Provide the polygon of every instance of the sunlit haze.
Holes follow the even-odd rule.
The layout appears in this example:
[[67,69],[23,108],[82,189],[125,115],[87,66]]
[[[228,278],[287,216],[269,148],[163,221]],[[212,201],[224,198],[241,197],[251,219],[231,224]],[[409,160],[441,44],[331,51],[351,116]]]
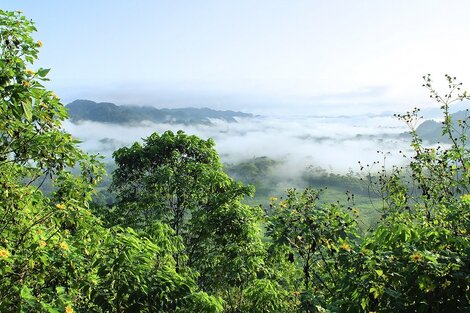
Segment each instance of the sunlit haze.
[[261,114],[265,113],[354,114],[363,112],[402,111],[418,105],[428,106],[426,92],[421,86],[421,76],[429,72],[439,79],[447,72],[469,82],[470,44],[468,38],[470,1],[181,1],[123,1],[111,0],[56,1],[25,0],[21,1],[4,1],[2,8],[8,10],[22,10],[27,17],[35,21],[38,29],[35,37],[43,42],[38,66],[52,68],[50,86],[66,103],[78,98],[115,102],[121,104],[151,105],[158,107],[207,107],[242,110]]

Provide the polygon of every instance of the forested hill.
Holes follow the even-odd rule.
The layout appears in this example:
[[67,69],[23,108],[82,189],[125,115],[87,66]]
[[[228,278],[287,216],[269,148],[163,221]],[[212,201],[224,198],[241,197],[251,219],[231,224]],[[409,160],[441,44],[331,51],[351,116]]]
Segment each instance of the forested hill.
[[[442,131],[443,122],[437,122],[433,120],[426,120],[416,129],[417,133],[422,139],[431,143],[436,143],[438,142],[447,143],[451,142],[448,136],[443,136]],[[459,135],[463,134],[470,135],[470,129],[468,124],[468,119],[470,115],[469,110],[463,110],[450,114],[452,126],[452,132],[455,137],[459,137]]]
[[241,118],[252,117],[252,114],[227,110],[228,111],[222,111],[205,108],[188,108],[166,109],[159,109],[147,106],[119,106],[115,104],[106,102],[97,103],[89,100],[75,100],[67,105],[71,121],[75,123],[79,121],[90,121],[120,124],[130,124],[148,121],[159,123],[184,124],[210,124],[212,119],[218,119],[230,122],[236,122],[236,118]]

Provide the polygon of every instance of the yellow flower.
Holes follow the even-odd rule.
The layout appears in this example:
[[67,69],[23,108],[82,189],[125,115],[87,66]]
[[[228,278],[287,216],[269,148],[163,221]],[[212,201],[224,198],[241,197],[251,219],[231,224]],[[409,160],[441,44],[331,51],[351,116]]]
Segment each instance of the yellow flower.
[[30,75],[34,75],[36,73],[32,70],[28,69],[26,70],[26,74]]
[[418,252],[413,253],[410,257],[410,260],[414,262],[420,262],[423,258],[423,256]]
[[358,215],[359,214],[359,210],[355,208],[353,208],[352,211],[353,214]]
[[28,81],[24,81],[20,84],[25,87],[30,87],[30,83]]
[[270,201],[271,199],[271,202],[275,202],[279,199],[275,197],[271,197]]
[[42,240],[42,242],[41,240],[39,244],[42,248],[43,247],[47,246],[47,243],[46,242]]
[[69,248],[68,244],[65,242],[61,242],[60,244],[60,248],[62,248],[62,249],[67,251]]
[[36,232],[39,236],[40,235],[44,232],[40,229],[37,229]]
[[71,306],[67,306],[65,309],[65,312],[68,313],[73,313],[74,311],[72,307]]
[[340,246],[340,248],[349,252],[350,250],[351,252],[351,246],[347,243],[343,242]]
[[2,248],[1,250],[0,248],[0,259],[4,259],[8,258],[10,254],[8,250]]
[[57,203],[59,204],[56,204],[56,208],[61,209],[59,210],[64,210],[65,209],[65,205],[61,203]]
[[38,39],[37,44],[38,47],[42,47],[42,45],[43,45],[41,41],[40,42]]

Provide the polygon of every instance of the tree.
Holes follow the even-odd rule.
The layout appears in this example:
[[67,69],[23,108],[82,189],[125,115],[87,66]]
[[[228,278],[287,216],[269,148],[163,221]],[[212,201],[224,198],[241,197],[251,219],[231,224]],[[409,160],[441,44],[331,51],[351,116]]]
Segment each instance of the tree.
[[443,113],[442,134],[448,137],[451,144],[447,146],[426,147],[416,131],[416,127],[419,123],[419,108],[398,117],[411,127],[411,146],[414,152],[407,167],[395,167],[389,171],[383,169],[377,173],[378,179],[377,184],[384,198],[384,206],[381,219],[376,227],[363,237],[348,259],[343,259],[342,266],[349,269],[348,280],[342,282],[344,297],[335,303],[344,312],[356,312],[360,310],[387,312],[462,312],[470,310],[470,234],[470,197],[468,193],[470,185],[470,153],[466,134],[468,126],[468,118],[458,121],[452,121],[449,111],[450,105],[457,101],[468,101],[470,98],[454,77],[446,76],[449,89],[443,96],[434,89],[430,75],[424,76],[424,86],[429,89],[431,97],[440,104]]
[[355,220],[339,204],[327,204],[319,202],[320,191],[308,188],[299,193],[294,189],[288,190],[286,200],[272,199],[267,225],[267,234],[272,240],[271,253],[280,253],[281,260],[287,260],[298,268],[297,274],[298,282],[293,286],[301,297],[299,305],[307,312],[316,312],[317,308],[328,307],[332,300],[341,295],[338,282],[346,275],[339,263],[341,258],[348,257],[356,242],[357,236],[357,226]]
[[236,182],[223,172],[219,157],[215,149],[213,140],[203,140],[195,136],[186,135],[182,130],[175,133],[168,131],[161,135],[155,133],[144,140],[144,144],[135,143],[130,147],[124,147],[113,153],[118,168],[114,171],[111,189],[117,194],[118,204],[111,211],[109,223],[129,226],[139,230],[146,230],[156,221],[169,224],[177,236],[181,236],[185,247],[184,253],[175,254],[178,269],[187,266],[199,272],[198,283],[205,290],[225,292],[231,288],[240,288],[255,276],[262,262],[263,246],[260,240],[260,230],[261,210],[241,204],[244,196],[251,194],[252,188]]
[[97,275],[96,285],[91,292],[93,298],[94,310],[98,309],[107,312],[208,312],[212,313],[221,312],[223,307],[221,299],[200,291],[195,281],[195,276],[192,271],[176,270],[176,263],[172,255],[184,248],[181,241],[173,235],[173,231],[169,226],[157,222],[153,225],[151,233],[139,234],[131,229],[113,228],[109,236],[105,236],[105,241],[101,249],[101,257],[94,265]]
[[143,146],[138,143],[119,149],[112,154],[118,167],[113,173],[112,191],[116,192],[119,199],[117,222],[136,228],[144,228],[157,219],[169,224],[175,230],[176,234],[185,237],[188,231],[186,228],[192,215],[199,211],[208,211],[224,204],[239,200],[243,196],[250,194],[250,189],[239,184],[230,179],[222,170],[222,165],[215,149],[213,140],[202,140],[195,136],[189,136],[180,131],[176,134],[168,130],[161,136],[155,133],[145,139]]
[[[137,308],[141,311],[158,310],[178,312],[221,312],[221,301],[199,290],[191,273],[176,273],[175,263],[170,252],[178,249],[178,243],[172,240],[172,233],[163,227],[154,226],[154,232],[145,238],[128,229],[106,229],[88,208],[94,186],[100,179],[102,168],[94,156],[89,156],[78,149],[76,140],[62,130],[61,123],[67,116],[67,112],[57,96],[43,86],[42,82],[47,80],[48,69],[28,70],[36,58],[41,42],[32,41],[31,33],[36,30],[33,23],[25,18],[20,12],[7,12],[0,10],[0,278],[0,311],[43,312],[103,311],[132,312]],[[44,195],[40,187],[46,178],[52,180],[53,189],[50,195]],[[80,167],[80,175],[72,175],[71,167]],[[116,253],[118,248],[125,253]],[[116,298],[122,296],[125,302]]]
[[411,144],[414,154],[406,166],[395,166],[390,170],[383,167],[376,173],[365,173],[384,200],[380,218],[375,226],[357,236],[352,218],[357,212],[347,212],[336,205],[318,203],[318,192],[307,190],[300,194],[291,190],[285,200],[273,201],[267,227],[267,233],[272,240],[270,265],[272,269],[286,269],[286,259],[296,265],[296,277],[303,280],[303,289],[277,274],[275,279],[285,289],[300,288],[294,291],[300,298],[298,304],[307,312],[319,312],[327,310],[342,312],[462,312],[470,310],[470,237],[469,233],[470,225],[470,154],[467,137],[468,129],[468,117],[454,122],[450,113],[450,106],[453,102],[470,100],[468,95],[454,77],[446,76],[449,89],[444,97],[433,88],[430,75],[424,77],[425,87],[429,89],[432,98],[440,104],[443,113],[442,134],[449,138],[450,146],[426,147],[415,128],[419,123],[418,109],[398,116],[411,127]]
[[[87,156],[76,148],[76,140],[61,130],[60,125],[67,115],[57,96],[43,86],[48,70],[44,69],[32,70],[28,68],[37,57],[38,50],[42,43],[34,41],[30,35],[35,29],[34,25],[18,12],[0,11],[0,191],[2,195],[0,202],[0,273],[2,277],[0,284],[0,310],[33,309],[50,309],[72,305],[74,297],[88,286],[87,259],[75,257],[75,251],[80,251],[86,241],[92,240],[97,233],[86,231],[94,219],[86,208],[93,186],[90,182],[100,178],[101,173],[93,157]],[[54,177],[55,191],[50,197],[45,197],[34,183],[43,180],[47,177]],[[82,169],[81,176],[73,177],[65,169],[78,164]]]

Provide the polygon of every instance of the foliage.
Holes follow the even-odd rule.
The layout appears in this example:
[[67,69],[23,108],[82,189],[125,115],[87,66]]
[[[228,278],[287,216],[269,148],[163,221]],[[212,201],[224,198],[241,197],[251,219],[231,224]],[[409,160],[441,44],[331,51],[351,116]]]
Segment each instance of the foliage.
[[[154,229],[147,237],[141,236],[130,230],[110,230],[102,227],[101,221],[94,216],[88,208],[94,186],[100,179],[103,170],[94,156],[89,156],[77,149],[77,141],[61,129],[61,123],[67,116],[67,112],[56,96],[41,84],[46,81],[47,69],[31,70],[27,68],[37,57],[38,49],[43,43],[33,41],[31,34],[35,29],[34,25],[18,12],[0,11],[0,231],[0,311],[42,312],[105,311],[130,312],[137,308],[142,311],[184,311],[219,312],[222,308],[220,300],[198,290],[191,273],[176,273],[175,263],[170,254],[179,246],[170,244],[173,237],[164,227]],[[47,176],[51,180],[53,188],[48,196],[44,195],[40,188]],[[79,175],[72,174],[70,167],[80,167]]]
[[339,205],[323,204],[319,202],[320,191],[308,188],[300,193],[293,189],[289,190],[285,200],[272,199],[270,214],[268,218],[267,233],[272,239],[274,245],[285,246],[284,257],[301,269],[301,274],[298,278],[303,284],[297,284],[298,288],[297,292],[302,291],[301,303],[299,303],[304,309],[309,310],[319,305],[325,305],[338,295],[337,290],[337,281],[344,276],[339,265],[339,260],[350,252],[356,238],[356,221]]
[[206,141],[194,136],[189,136],[180,131],[176,134],[168,130],[161,136],[155,133],[147,138],[143,146],[138,143],[119,149],[112,154],[118,167],[113,173],[113,178],[111,189],[117,194],[119,201],[118,206],[117,223],[138,228],[143,228],[153,221],[158,220],[169,223],[178,236],[187,233],[186,226],[193,213],[232,201],[250,193],[250,189],[244,187],[234,182],[222,172],[219,157],[214,148],[214,142],[210,139]]
[[242,162],[235,164],[224,164],[224,171],[229,175],[235,179],[240,180],[246,184],[250,184],[256,187],[256,195],[259,200],[264,199],[276,193],[278,188],[276,188],[279,183],[279,177],[276,177],[273,173],[274,168],[279,165],[279,161],[274,160],[265,156],[261,157],[255,157],[251,159],[242,161]]
[[[113,176],[112,188],[118,201],[112,208],[95,204],[93,211],[88,207],[104,170],[96,158],[77,149],[77,141],[61,129],[61,123],[68,115],[57,96],[43,86],[48,69],[29,70],[42,43],[32,40],[34,25],[18,12],[0,12],[0,311],[43,312],[322,312],[464,312],[470,310],[470,153],[467,139],[468,118],[456,121],[450,110],[451,103],[470,99],[455,78],[446,75],[449,91],[443,96],[435,90],[430,75],[423,77],[432,97],[440,104],[443,113],[442,134],[448,138],[446,146],[425,147],[416,129],[419,120],[418,109],[398,117],[411,127],[411,146],[415,152],[407,166],[365,174],[382,198],[381,219],[365,232],[358,232],[359,210],[320,200],[323,191],[308,188],[302,191],[290,189],[284,199],[273,198],[263,214],[261,208],[243,204],[244,197],[252,193],[251,188],[236,182],[224,173],[212,140],[204,140],[181,132],[152,135],[139,144],[117,150],[114,154],[117,166]],[[266,172],[271,165],[265,160],[254,160],[255,169]],[[350,175],[344,184],[362,188],[356,177]],[[341,176],[324,175],[320,178],[339,183]],[[47,178],[51,185],[46,195],[41,188]]]
[[[442,134],[442,123],[432,120],[425,120],[416,128],[416,132],[419,136],[424,142],[428,142],[434,144],[443,143],[448,144],[452,143],[450,138],[447,136]],[[458,121],[465,122],[469,114],[469,109],[464,110],[458,111],[448,115],[451,117],[452,125],[452,131],[455,132],[454,136],[459,136],[459,132],[461,135],[463,131],[467,137],[470,133],[468,125],[462,129]]]
[[[97,223],[86,208],[93,186],[90,182],[99,179],[101,172],[94,159],[84,154],[75,147],[76,141],[60,129],[61,122],[66,118],[66,111],[54,94],[43,87],[42,82],[46,80],[47,69],[31,70],[27,68],[36,58],[41,42],[35,42],[29,34],[35,30],[34,25],[18,12],[0,12],[0,191],[2,195],[0,202],[0,251],[2,256],[0,260],[0,310],[45,310],[52,311],[77,303],[83,303],[91,274],[88,270],[91,260],[86,258],[83,250],[86,242],[96,240],[99,230],[90,231]],[[31,183],[44,177],[54,177],[55,192],[47,198]],[[78,164],[82,167],[81,175],[73,177],[64,168]]]
[[92,295],[94,302],[100,310],[106,311],[131,312],[192,312],[196,307],[202,312],[219,312],[222,308],[220,300],[199,291],[190,272],[176,271],[176,263],[172,256],[175,251],[182,249],[182,244],[176,241],[172,235],[172,231],[168,226],[156,223],[151,234],[140,235],[131,229],[114,228],[106,239],[100,252],[103,256],[93,265],[97,272],[96,286],[92,289]]
[[334,188],[349,192],[349,194],[353,194],[357,197],[358,196],[376,197],[375,193],[371,193],[367,182],[363,180],[360,173],[355,173],[351,171],[344,175],[340,174],[330,173],[320,167],[316,167],[310,166],[302,175],[302,179],[310,186],[316,186],[324,188]]
[[291,298],[286,290],[281,287],[276,281],[267,279],[259,279],[251,282],[245,291],[245,295],[249,300],[244,308],[246,312],[260,313],[269,312],[288,312],[291,307],[289,300]]
[[461,312],[470,310],[470,271],[469,261],[470,243],[468,231],[470,227],[469,198],[468,191],[470,180],[468,167],[470,163],[467,139],[467,119],[454,121],[448,107],[455,101],[470,100],[454,77],[446,76],[450,91],[443,97],[433,89],[430,76],[425,76],[425,87],[429,88],[432,98],[441,104],[444,117],[441,134],[449,138],[450,145],[430,148],[424,146],[416,130],[419,109],[400,116],[411,128],[412,147],[415,153],[406,167],[393,166],[389,171],[383,166],[377,174],[365,173],[382,199],[381,217],[376,226],[358,236],[354,219],[359,211],[353,208],[349,213],[337,205],[319,205],[319,191],[307,189],[300,194],[290,189],[285,200],[273,199],[267,226],[267,233],[272,240],[270,250],[272,268],[286,269],[285,259],[303,271],[294,272],[296,279],[304,281],[301,285],[290,282],[275,272],[273,276],[287,289],[298,288],[299,300],[295,305],[301,310],[312,312],[327,310],[346,312],[374,311],[381,312]]
[[114,155],[118,168],[114,171],[111,188],[118,196],[118,203],[109,213],[109,222],[132,227],[139,230],[148,231],[155,221],[166,223],[175,231],[175,235],[182,237],[185,249],[174,254],[178,271],[188,267],[198,272],[197,284],[205,290],[209,290],[224,297],[226,308],[237,308],[242,300],[241,291],[248,282],[254,279],[263,262],[263,246],[261,242],[259,223],[261,218],[261,210],[240,203],[245,195],[251,194],[252,189],[236,182],[222,171],[222,166],[212,140],[203,140],[195,136],[190,136],[181,131],[175,133],[168,131],[161,135],[155,133],[144,140],[144,146],[138,143],[117,150]]
[[[442,97],[433,87],[430,75],[424,77],[426,86],[430,91],[431,97],[441,104],[444,117],[441,134],[448,137],[451,144],[445,148],[441,146],[430,148],[424,146],[416,130],[419,109],[400,116],[411,128],[413,155],[407,168],[394,167],[389,173],[383,169],[380,173],[378,184],[384,198],[382,218],[377,227],[361,240],[360,246],[354,251],[353,258],[349,258],[346,264],[350,269],[349,279],[344,284],[345,293],[349,295],[336,304],[344,311],[357,312],[358,310],[392,312],[440,312],[444,311],[461,312],[470,310],[469,280],[470,276],[469,266],[470,238],[468,232],[470,225],[470,219],[468,203],[469,173],[469,153],[466,135],[467,120],[453,121],[449,112],[449,107],[453,102],[468,100],[466,92],[460,92],[461,84],[451,77],[446,75],[449,91]],[[461,129],[455,128],[456,124],[461,125]]]

